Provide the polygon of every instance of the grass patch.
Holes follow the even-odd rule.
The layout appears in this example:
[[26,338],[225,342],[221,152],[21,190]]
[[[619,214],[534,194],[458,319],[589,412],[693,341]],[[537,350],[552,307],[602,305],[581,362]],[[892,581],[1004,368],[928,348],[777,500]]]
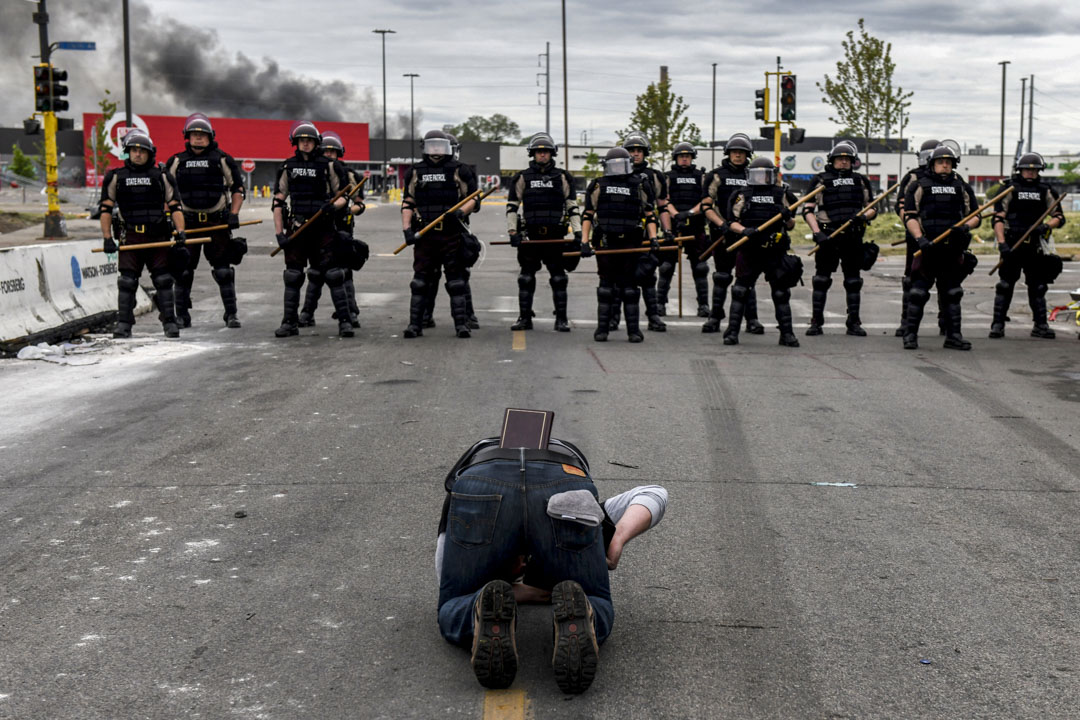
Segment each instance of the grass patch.
[[0,233],[6,233],[43,223],[44,219],[43,215],[34,213],[8,212],[0,212]]

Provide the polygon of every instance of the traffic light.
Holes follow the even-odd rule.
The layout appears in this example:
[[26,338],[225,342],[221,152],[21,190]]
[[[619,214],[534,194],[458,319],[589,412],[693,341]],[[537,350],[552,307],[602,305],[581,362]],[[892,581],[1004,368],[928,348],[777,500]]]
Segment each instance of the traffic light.
[[56,69],[48,64],[40,64],[34,67],[35,107],[35,112],[62,112],[68,110],[70,104],[65,100],[57,99],[68,94],[68,87],[62,83],[67,80],[68,75],[66,71]]
[[806,129],[802,128],[790,127],[788,133],[788,141],[790,145],[798,144],[804,142],[806,133]]
[[769,97],[770,93],[768,87],[755,90],[755,119],[760,120],[765,122],[769,122]]
[[781,79],[781,87],[780,112],[782,120],[789,121],[794,121],[796,118],[796,76],[792,75],[784,75]]

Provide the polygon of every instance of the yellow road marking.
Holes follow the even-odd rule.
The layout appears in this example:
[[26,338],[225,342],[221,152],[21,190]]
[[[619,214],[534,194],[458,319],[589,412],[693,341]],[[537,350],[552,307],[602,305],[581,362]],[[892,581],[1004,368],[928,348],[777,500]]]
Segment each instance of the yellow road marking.
[[513,332],[512,351],[524,351],[526,348],[526,335],[524,330],[515,330]]
[[483,712],[483,720],[525,720],[528,703],[524,690],[508,689],[504,690],[489,690],[485,692]]

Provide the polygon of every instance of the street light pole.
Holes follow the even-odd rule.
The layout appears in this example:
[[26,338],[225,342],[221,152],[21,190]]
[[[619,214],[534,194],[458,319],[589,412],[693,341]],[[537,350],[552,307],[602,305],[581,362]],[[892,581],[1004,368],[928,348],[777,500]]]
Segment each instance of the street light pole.
[[123,35],[125,91],[125,127],[129,130],[133,127],[131,91],[130,46],[129,21],[129,4],[128,0],[123,0]]
[[1006,67],[1011,61],[1000,61],[998,64],[1002,66],[1002,85],[1001,108],[1000,148],[999,171],[999,175],[1004,176],[1005,132],[1006,90]]
[[414,73],[407,73],[402,76],[410,78],[410,153],[415,147],[415,139],[414,112],[414,79],[421,75]]
[[568,96],[567,79],[568,75],[567,66],[566,27],[566,0],[562,0],[561,4],[562,20],[562,39],[563,71],[564,128],[564,140],[566,147],[566,151],[564,154],[565,169],[569,170],[570,166],[570,154],[568,119]]
[[387,95],[385,41],[387,34],[396,34],[396,31],[388,29],[376,29],[372,32],[382,35],[382,65],[383,87],[383,115],[382,148],[382,193],[385,194],[387,190],[387,162],[388,158],[387,143],[388,128],[387,127]]
[[716,130],[716,71],[717,63],[713,62],[712,65],[712,122],[711,141],[710,145],[711,151],[711,164],[710,169],[716,167],[715,156]]

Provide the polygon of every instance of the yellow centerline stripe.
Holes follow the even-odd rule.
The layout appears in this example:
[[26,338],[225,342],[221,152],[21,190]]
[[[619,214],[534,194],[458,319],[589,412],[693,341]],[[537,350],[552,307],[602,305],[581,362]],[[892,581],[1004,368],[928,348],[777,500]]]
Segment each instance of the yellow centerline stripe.
[[526,334],[524,330],[512,330],[513,337],[512,344],[512,351],[524,351],[526,348]]
[[489,690],[485,692],[483,711],[483,720],[525,720],[528,703],[524,690],[507,689],[503,690]]

